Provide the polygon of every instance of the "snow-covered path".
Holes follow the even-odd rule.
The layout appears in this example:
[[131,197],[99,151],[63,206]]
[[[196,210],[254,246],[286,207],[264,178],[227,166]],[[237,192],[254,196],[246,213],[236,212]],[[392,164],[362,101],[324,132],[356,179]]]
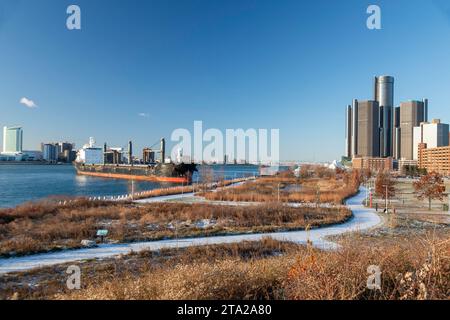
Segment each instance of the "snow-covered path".
[[180,248],[194,246],[233,243],[244,241],[258,241],[266,237],[270,237],[277,240],[294,242],[304,244],[309,240],[318,248],[329,249],[334,249],[339,248],[337,244],[324,238],[349,232],[354,232],[371,228],[381,224],[381,218],[376,214],[374,210],[365,208],[362,204],[365,193],[365,189],[361,188],[359,194],[348,200],[346,204],[353,211],[353,218],[345,223],[306,231],[300,231],[282,232],[258,234],[250,234],[196,238],[163,240],[159,241],[118,244],[101,245],[95,248],[72,250],[5,259],[0,259],[0,274],[12,272],[24,271],[41,267],[89,259],[113,257],[122,254],[127,254],[132,251],[137,252],[145,250],[158,250],[164,248]]

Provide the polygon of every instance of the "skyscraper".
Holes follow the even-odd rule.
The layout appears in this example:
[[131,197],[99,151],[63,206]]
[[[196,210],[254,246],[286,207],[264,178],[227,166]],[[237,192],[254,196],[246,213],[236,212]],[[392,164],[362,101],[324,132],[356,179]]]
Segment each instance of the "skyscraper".
[[374,100],[378,102],[380,110],[379,124],[380,132],[380,156],[385,157],[389,157],[393,155],[393,117],[394,95],[394,78],[391,76],[382,76],[374,78]]
[[400,157],[401,149],[401,145],[400,140],[401,142],[400,127],[400,107],[397,107],[393,108],[393,140],[392,138],[393,144],[393,153],[392,155],[394,159],[399,159]]
[[346,111],[346,150],[345,155],[348,159],[352,157],[352,106],[348,104]]
[[[423,122],[428,122],[428,100],[403,102],[399,107],[394,107],[394,78],[390,76],[375,77],[374,84],[374,100],[364,101],[353,100],[353,104],[346,107],[346,148],[345,153],[348,158],[363,157],[373,157],[392,158],[403,161],[412,161],[417,159],[417,147],[414,149],[414,127],[418,127]],[[379,107],[377,111],[373,109],[375,106]],[[373,139],[379,139],[377,143]]]
[[12,154],[17,153],[21,153],[23,149],[23,131],[21,127],[4,127],[3,130],[3,153],[10,153]]
[[348,158],[363,157],[380,157],[380,151],[379,111],[379,105],[377,101],[359,101],[355,99],[352,105],[347,106],[346,113],[346,155]]
[[421,123],[427,118],[425,106],[425,101],[409,101],[401,103],[400,108],[400,158],[404,160],[414,160],[414,149],[413,145],[414,135],[414,127],[420,126]]
[[358,152],[358,100],[354,99],[352,105],[352,116],[351,141],[352,157],[356,156]]
[[377,101],[358,101],[358,115],[357,117],[358,121],[357,130],[358,134],[357,151],[357,156],[366,157],[380,157],[380,143],[379,126],[378,128],[379,120],[379,111],[380,113],[379,105]]
[[55,144],[44,144],[42,145],[43,151],[43,158],[45,161],[52,162],[57,162],[58,160],[58,154],[59,154],[57,145]]

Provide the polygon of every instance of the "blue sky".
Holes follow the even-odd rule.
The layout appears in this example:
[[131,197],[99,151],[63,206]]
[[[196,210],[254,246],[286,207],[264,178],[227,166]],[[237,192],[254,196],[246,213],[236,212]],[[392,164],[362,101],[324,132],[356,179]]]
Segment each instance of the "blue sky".
[[[37,149],[41,141],[65,140],[74,141],[79,147],[93,135],[100,144],[107,140],[111,145],[125,146],[129,139],[134,140],[138,148],[152,144],[164,135],[167,139],[175,128],[193,129],[193,120],[203,120],[205,128],[280,128],[281,158],[287,160],[323,161],[339,158],[344,152],[344,110],[353,98],[372,99],[372,76],[390,73],[396,78],[395,102],[426,97],[430,99],[430,116],[450,122],[450,6],[447,1],[403,0],[377,1],[344,0],[285,1],[265,0],[151,0],[0,0],[0,125],[23,125],[25,149]],[[69,31],[66,27],[66,8],[71,4],[80,5],[82,12],[82,31]],[[373,31],[366,28],[366,10],[369,4],[378,4],[382,10],[382,30]],[[28,108],[18,102],[23,97],[33,100],[39,107]]]

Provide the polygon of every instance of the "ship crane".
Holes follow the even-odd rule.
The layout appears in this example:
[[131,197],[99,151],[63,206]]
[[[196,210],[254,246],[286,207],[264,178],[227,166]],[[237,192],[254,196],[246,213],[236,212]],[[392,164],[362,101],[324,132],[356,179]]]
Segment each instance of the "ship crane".
[[[151,150],[155,152],[160,154],[160,161],[161,163],[165,163],[165,151],[166,143],[164,138],[162,138],[162,139],[156,142],[148,148]],[[160,149],[158,150],[153,150],[154,147],[158,145],[158,144],[160,145]]]
[[[123,179],[134,181],[151,181],[173,183],[191,183],[193,173],[197,171],[195,163],[187,164],[176,164],[171,162],[165,163],[165,140],[163,137],[160,141],[152,145],[153,148],[159,143],[161,149],[153,151],[149,148],[146,149],[151,153],[151,163],[144,163],[147,165],[134,165],[132,158],[133,146],[131,140],[128,145],[128,164],[122,164],[117,161],[113,160],[113,165],[106,164],[105,154],[106,144],[102,147],[89,147],[95,145],[92,138],[90,145],[86,145],[80,152],[85,151],[84,159],[88,159],[84,162],[78,161],[74,162],[78,174],[97,177]],[[154,156],[158,152],[161,158],[161,163],[155,165]],[[121,148],[120,152],[125,153],[125,148]],[[119,152],[117,149],[113,152]]]

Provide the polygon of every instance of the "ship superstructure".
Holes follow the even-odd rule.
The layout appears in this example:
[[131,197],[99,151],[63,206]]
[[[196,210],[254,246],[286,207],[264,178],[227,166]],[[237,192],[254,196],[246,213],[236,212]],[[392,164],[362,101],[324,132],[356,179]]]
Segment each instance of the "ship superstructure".
[[[95,146],[95,140],[91,137],[89,143],[78,151],[77,159],[74,164],[78,174],[106,178],[124,179],[140,181],[149,181],[173,183],[191,183],[193,173],[197,171],[196,164],[192,163],[174,163],[169,159],[165,159],[165,139],[160,139],[160,150],[153,150],[150,148],[145,148],[143,152],[144,158],[137,162],[133,157],[133,145],[131,140],[128,145],[128,151],[125,158],[121,148],[112,148],[108,149],[106,143],[103,148]],[[160,155],[159,161],[155,159],[156,153]]]

